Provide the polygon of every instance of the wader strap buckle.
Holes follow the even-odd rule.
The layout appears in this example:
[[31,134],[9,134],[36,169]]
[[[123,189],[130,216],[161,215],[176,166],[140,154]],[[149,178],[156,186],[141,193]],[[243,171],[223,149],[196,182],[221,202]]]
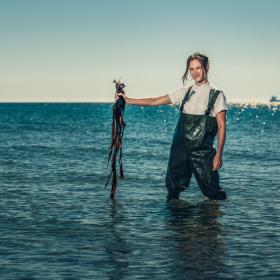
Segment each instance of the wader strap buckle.
[[207,109],[205,113],[205,115],[209,115],[214,106],[215,102],[216,102],[217,98],[221,91],[213,89],[211,89],[209,95],[209,100]]
[[180,106],[180,111],[183,112],[183,108],[185,103],[189,100],[194,92],[195,91],[191,92],[192,86],[188,89],[188,90],[183,99]]

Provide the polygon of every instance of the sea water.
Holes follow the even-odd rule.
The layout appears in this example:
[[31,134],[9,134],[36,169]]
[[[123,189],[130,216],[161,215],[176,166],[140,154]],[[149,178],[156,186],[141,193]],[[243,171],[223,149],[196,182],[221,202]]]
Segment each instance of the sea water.
[[229,198],[225,203],[206,200],[201,193],[194,179],[177,203],[166,203],[165,175],[172,138],[178,117],[178,109],[169,106],[155,107],[145,107],[127,106],[125,114],[126,125],[123,142],[123,159],[125,178],[119,181],[115,200],[110,200],[110,186],[104,188],[111,167],[106,165],[111,138],[112,104],[0,104],[0,257],[1,279],[205,279],[280,279],[280,191],[280,163],[280,107],[260,105],[256,106],[231,105],[227,115],[227,137],[223,159],[224,163],[220,173],[222,187],[226,190]]

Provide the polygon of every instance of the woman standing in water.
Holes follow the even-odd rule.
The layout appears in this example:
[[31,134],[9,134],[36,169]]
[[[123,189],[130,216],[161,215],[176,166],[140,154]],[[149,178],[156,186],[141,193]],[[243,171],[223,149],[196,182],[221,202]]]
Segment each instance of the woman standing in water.
[[[175,130],[171,147],[170,154],[166,176],[166,185],[168,192],[167,200],[179,199],[180,192],[185,190],[189,186],[192,174],[194,175],[203,195],[210,199],[223,200],[227,198],[224,190],[220,187],[218,170],[222,165],[222,157],[226,136],[226,111],[228,110],[225,97],[222,91],[218,90],[211,85],[208,80],[209,60],[207,56],[199,53],[196,53],[188,57],[186,65],[186,70],[183,76],[183,84],[187,80],[189,73],[195,82],[193,85],[187,88],[183,87],[167,95],[154,98],[137,99],[131,98],[119,93],[118,96],[123,95],[127,104],[143,106],[157,106],[171,104],[176,105],[180,105],[180,116]],[[216,151],[213,146],[214,138],[218,133],[218,146]]]

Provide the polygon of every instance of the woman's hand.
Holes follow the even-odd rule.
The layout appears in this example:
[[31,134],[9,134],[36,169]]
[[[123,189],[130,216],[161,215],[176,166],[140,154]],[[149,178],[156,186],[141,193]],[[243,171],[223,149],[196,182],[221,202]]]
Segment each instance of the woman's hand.
[[221,168],[223,163],[222,160],[222,155],[218,153],[217,152],[213,159],[213,166],[212,171],[213,171],[217,170]]
[[117,93],[116,91],[115,96],[115,101],[117,101],[121,95],[122,96],[123,96],[126,101],[126,97],[127,98],[124,93]]

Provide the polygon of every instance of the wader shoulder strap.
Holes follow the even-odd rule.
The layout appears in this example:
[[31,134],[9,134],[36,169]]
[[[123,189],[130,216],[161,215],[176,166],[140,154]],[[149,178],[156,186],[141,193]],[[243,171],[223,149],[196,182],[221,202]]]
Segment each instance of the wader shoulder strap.
[[188,90],[183,99],[180,106],[180,110],[182,113],[184,105],[190,98],[192,94],[191,93],[192,85]]
[[221,91],[220,90],[212,89],[211,89],[209,94],[209,98],[207,110],[206,109],[205,115],[209,115],[211,111],[214,107],[215,101],[216,103],[217,98]]

